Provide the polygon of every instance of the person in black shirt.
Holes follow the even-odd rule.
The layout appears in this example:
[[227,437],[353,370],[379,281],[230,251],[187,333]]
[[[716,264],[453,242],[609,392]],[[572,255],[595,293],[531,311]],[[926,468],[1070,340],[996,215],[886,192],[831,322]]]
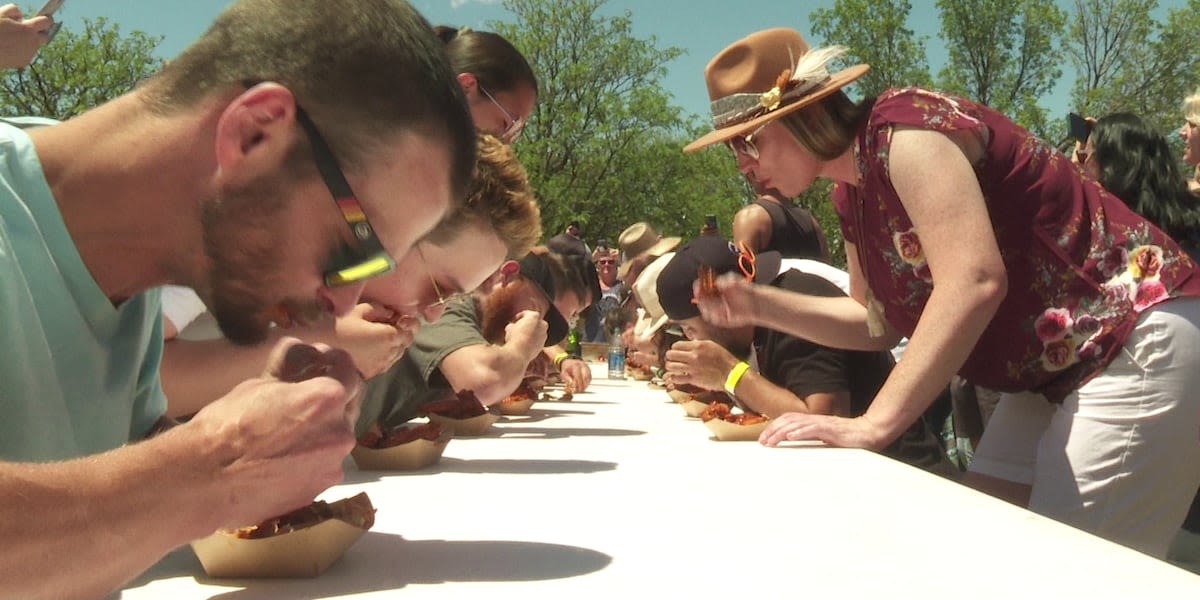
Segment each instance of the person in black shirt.
[[749,203],[736,213],[733,221],[732,236],[735,242],[744,242],[751,252],[776,251],[786,258],[806,258],[830,262],[830,253],[824,232],[812,214],[775,190],[763,190],[753,202]]
[[[710,268],[717,274],[742,273],[757,283],[818,296],[844,296],[845,272],[813,260],[783,259],[778,252],[770,251],[754,255],[719,237],[700,237],[683,246],[659,274],[656,285],[659,300],[669,319],[678,322],[689,341],[677,342],[666,354],[666,369],[671,380],[711,390],[726,390],[741,408],[773,418],[792,412],[855,416],[863,413],[889,374],[894,363],[888,351],[853,351],[824,347],[798,337],[759,327],[721,328],[703,321],[693,300],[693,285],[702,266]],[[882,453],[944,475],[954,473],[931,430],[922,418]]]

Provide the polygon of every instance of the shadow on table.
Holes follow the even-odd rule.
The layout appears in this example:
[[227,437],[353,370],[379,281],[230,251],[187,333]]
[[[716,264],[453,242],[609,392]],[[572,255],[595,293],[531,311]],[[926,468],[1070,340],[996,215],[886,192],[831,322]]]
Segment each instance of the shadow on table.
[[505,415],[500,422],[503,423],[517,423],[516,424],[537,422],[562,416],[577,415],[594,415],[595,411],[579,410],[541,409],[535,404],[526,415]]
[[438,463],[421,469],[408,471],[361,470],[351,464],[345,467],[343,484],[363,484],[394,477],[423,476],[444,472],[461,473],[546,474],[590,473],[614,470],[616,466],[614,462],[564,459],[463,459],[443,456]]
[[591,473],[614,470],[617,466],[615,462],[566,459],[474,459],[468,460],[444,457],[438,466],[440,472],[469,473],[516,474],[548,474]]
[[138,586],[160,578],[192,575],[198,582],[208,585],[229,585],[245,588],[212,595],[212,599],[243,600],[283,598],[296,599],[316,599],[404,588],[411,584],[440,584],[456,582],[529,582],[574,577],[601,570],[611,563],[611,556],[590,549],[548,543],[496,540],[449,541],[445,540],[407,540],[396,534],[368,532],[322,575],[314,579],[269,580],[265,579],[212,579],[205,577],[197,560],[186,550],[190,563],[180,561],[181,571],[173,565],[166,572],[157,567],[155,577],[133,582]]
[[592,436],[597,437],[616,437],[644,435],[645,431],[640,430],[605,428],[559,428],[523,427],[507,429],[499,428],[492,428],[499,432],[499,437],[508,438],[557,439],[572,437]]
[[553,406],[586,405],[611,405],[617,403],[613,401],[593,400],[580,400],[577,394],[575,399],[568,401],[555,401],[545,402],[545,404]]

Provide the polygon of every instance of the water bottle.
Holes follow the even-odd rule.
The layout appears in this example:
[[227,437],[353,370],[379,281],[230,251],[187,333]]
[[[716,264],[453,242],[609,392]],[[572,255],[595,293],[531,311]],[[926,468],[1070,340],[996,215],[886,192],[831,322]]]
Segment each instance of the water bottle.
[[610,336],[607,358],[608,358],[608,379],[625,379],[625,349],[621,337],[619,329],[615,329]]

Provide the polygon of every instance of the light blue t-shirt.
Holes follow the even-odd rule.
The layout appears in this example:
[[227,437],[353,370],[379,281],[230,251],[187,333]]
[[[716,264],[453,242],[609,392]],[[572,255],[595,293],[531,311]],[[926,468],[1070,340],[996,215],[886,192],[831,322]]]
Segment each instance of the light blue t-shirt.
[[73,243],[43,174],[35,149],[24,131],[0,121],[0,460],[41,462],[98,453],[143,437],[165,411],[166,404],[158,373],[162,350],[161,302],[157,289],[139,294],[114,307],[88,271]]

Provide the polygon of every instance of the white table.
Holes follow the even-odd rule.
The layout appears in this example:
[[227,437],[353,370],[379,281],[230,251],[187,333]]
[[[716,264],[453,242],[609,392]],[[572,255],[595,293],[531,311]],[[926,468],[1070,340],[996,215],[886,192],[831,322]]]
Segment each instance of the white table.
[[612,382],[598,364],[593,388],[570,403],[538,403],[528,416],[502,419],[486,437],[453,439],[439,465],[417,473],[360,472],[350,465],[344,483],[321,496],[331,501],[365,489],[378,509],[376,525],[319,578],[308,580],[215,580],[207,578],[188,547],[174,552],[115,596],[121,598],[464,598],[473,596],[531,598],[761,597],[830,598],[1200,598],[1200,577],[1146,556],[993,499],[873,453],[808,445],[769,449],[752,442],[716,442],[698,420],[686,418],[662,391],[648,389],[643,382]]

